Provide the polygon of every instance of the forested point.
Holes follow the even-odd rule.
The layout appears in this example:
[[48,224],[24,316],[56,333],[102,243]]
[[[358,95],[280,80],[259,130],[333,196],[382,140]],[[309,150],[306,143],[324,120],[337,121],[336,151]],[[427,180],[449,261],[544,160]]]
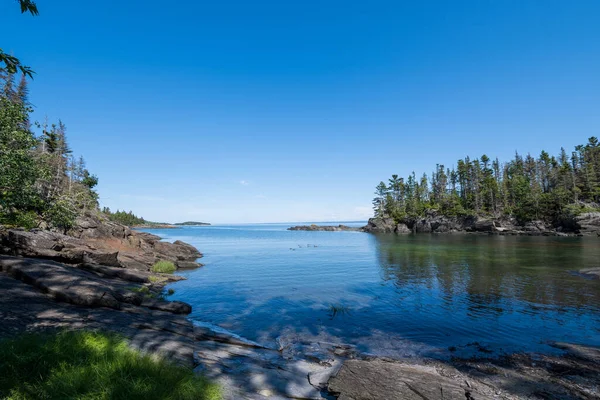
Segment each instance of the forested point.
[[439,163],[430,176],[424,174],[419,178],[413,173],[405,179],[393,174],[387,184],[382,181],[377,185],[373,204],[376,217],[391,217],[397,222],[426,215],[428,211],[435,210],[445,216],[482,216],[495,218],[513,217],[522,224],[535,220],[545,220],[554,222],[590,211],[600,211],[600,145],[597,137],[591,137],[586,144],[577,146],[569,155],[563,147],[558,156],[551,156],[544,150],[537,159],[529,154],[524,157],[517,152],[512,160],[502,163],[497,159],[492,160],[486,155],[473,159],[466,157],[458,161],[456,167],[447,168]]
[[16,81],[17,75],[0,68],[0,224],[29,228],[39,228],[60,230],[65,232],[73,226],[76,217],[88,210],[98,210],[98,196],[94,189],[98,182],[98,178],[87,170],[84,159],[74,157],[68,143],[65,124],[61,121],[54,123],[31,123],[30,118],[32,107],[28,99],[28,82],[25,74],[21,75],[20,80]]
[[149,221],[146,221],[143,217],[139,217],[135,215],[132,211],[127,212],[123,210],[124,211],[117,210],[116,212],[112,212],[109,207],[103,207],[102,211],[111,221],[120,223],[124,225],[130,226],[143,225],[149,223]]

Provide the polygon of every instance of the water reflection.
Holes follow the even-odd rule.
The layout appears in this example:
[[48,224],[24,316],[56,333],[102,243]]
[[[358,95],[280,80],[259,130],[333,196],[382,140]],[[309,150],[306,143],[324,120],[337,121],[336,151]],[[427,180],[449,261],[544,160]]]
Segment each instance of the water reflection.
[[[600,282],[573,275],[568,271],[599,266],[600,244],[597,238],[506,237],[466,235],[374,235],[352,232],[319,232],[285,231],[286,226],[264,226],[210,227],[201,229],[185,228],[156,233],[191,243],[203,251],[205,268],[184,272],[188,280],[174,283],[175,294],[171,299],[189,302],[193,307],[192,319],[217,325],[249,339],[272,345],[276,340],[303,341],[338,341],[357,345],[362,351],[389,356],[426,355],[449,356],[449,348],[456,348],[455,354],[470,355],[483,346],[496,351],[550,351],[544,343],[551,340],[600,345]],[[331,318],[332,305],[348,311]]]
[[597,289],[597,283],[572,274],[571,270],[595,266],[600,258],[600,246],[592,241],[597,239],[573,238],[517,237],[462,235],[416,235],[406,236],[380,235],[377,241],[377,249],[383,280],[393,281],[398,291],[410,291],[416,284],[430,289],[439,288],[441,298],[451,308],[456,299],[465,296],[469,308],[475,317],[482,312],[502,313],[509,299],[528,303],[532,310],[549,307],[555,309],[574,308],[597,309],[600,305],[600,293]]

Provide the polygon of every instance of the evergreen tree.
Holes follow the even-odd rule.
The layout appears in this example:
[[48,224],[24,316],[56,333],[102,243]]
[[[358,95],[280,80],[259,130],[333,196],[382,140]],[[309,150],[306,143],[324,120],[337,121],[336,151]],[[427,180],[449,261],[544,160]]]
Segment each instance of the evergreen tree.
[[448,169],[438,163],[430,178],[425,174],[418,181],[414,172],[404,180],[397,175],[392,175],[387,188],[383,182],[378,185],[374,202],[376,216],[389,216],[399,221],[405,218],[422,216],[429,209],[437,210],[445,215],[474,215],[498,217],[503,216],[514,217],[521,223],[537,219],[544,219],[551,222],[560,220],[565,216],[583,210],[600,210],[600,143],[596,137],[591,137],[586,144],[577,146],[571,156],[562,147],[557,158],[543,150],[537,159],[530,155],[523,157],[516,152],[513,159],[503,164],[496,158],[493,162],[486,154],[472,160],[468,157],[458,160],[456,169]]

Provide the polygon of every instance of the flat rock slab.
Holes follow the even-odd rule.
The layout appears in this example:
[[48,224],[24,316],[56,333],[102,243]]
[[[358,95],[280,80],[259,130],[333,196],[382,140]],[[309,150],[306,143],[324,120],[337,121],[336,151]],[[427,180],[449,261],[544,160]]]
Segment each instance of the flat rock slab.
[[[51,261],[7,256],[0,256],[0,270],[48,294],[57,300],[77,305],[89,307],[106,307],[119,310],[126,304],[141,305],[147,308],[179,314],[189,314],[192,308],[189,304],[181,302],[171,302],[155,299],[145,299],[141,293],[133,291],[130,283],[113,277],[107,279],[97,275],[99,271],[105,272],[119,270],[98,266],[91,272]],[[131,278],[131,272],[126,272],[127,277]],[[137,278],[141,278],[138,274],[132,273]]]
[[68,267],[62,264],[50,261],[4,256],[0,256],[0,269],[15,278],[33,286],[47,293],[58,300],[89,307],[106,307],[120,310],[120,302],[126,302],[139,305],[142,300],[142,296],[129,290],[125,282],[119,283],[113,280],[110,285],[98,277],[72,267]]
[[361,360],[347,360],[336,376],[329,380],[328,386],[330,391],[339,395],[338,400],[441,400],[461,400],[470,399],[485,400],[494,398],[475,391],[465,383],[461,384],[456,380],[445,377],[436,372],[434,368],[418,365],[414,365],[378,360],[365,361]]
[[0,272],[0,339],[13,337],[24,332],[63,329],[86,329],[116,332],[123,335],[133,347],[147,353],[158,354],[187,367],[193,367],[193,352],[195,344],[193,337],[193,325],[181,316],[126,304],[119,310],[107,308],[88,308],[57,301],[33,287]]

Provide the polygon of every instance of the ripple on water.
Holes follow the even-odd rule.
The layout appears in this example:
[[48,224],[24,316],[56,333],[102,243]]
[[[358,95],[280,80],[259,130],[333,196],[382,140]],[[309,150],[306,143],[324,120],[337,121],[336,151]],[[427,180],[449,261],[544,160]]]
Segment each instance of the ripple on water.
[[172,298],[193,304],[192,318],[225,328],[249,339],[273,343],[282,336],[308,341],[317,340],[351,343],[370,353],[390,356],[423,355],[446,356],[450,354],[449,348],[463,355],[488,351],[552,351],[545,343],[552,341],[566,341],[600,346],[600,280],[583,279],[569,271],[597,266],[600,250],[596,238],[506,237],[466,235],[374,235],[351,232],[318,232],[286,231],[287,224],[220,226],[151,231],[171,241],[179,239],[193,244],[204,253],[204,268],[181,273],[189,279],[172,285],[176,291]]

